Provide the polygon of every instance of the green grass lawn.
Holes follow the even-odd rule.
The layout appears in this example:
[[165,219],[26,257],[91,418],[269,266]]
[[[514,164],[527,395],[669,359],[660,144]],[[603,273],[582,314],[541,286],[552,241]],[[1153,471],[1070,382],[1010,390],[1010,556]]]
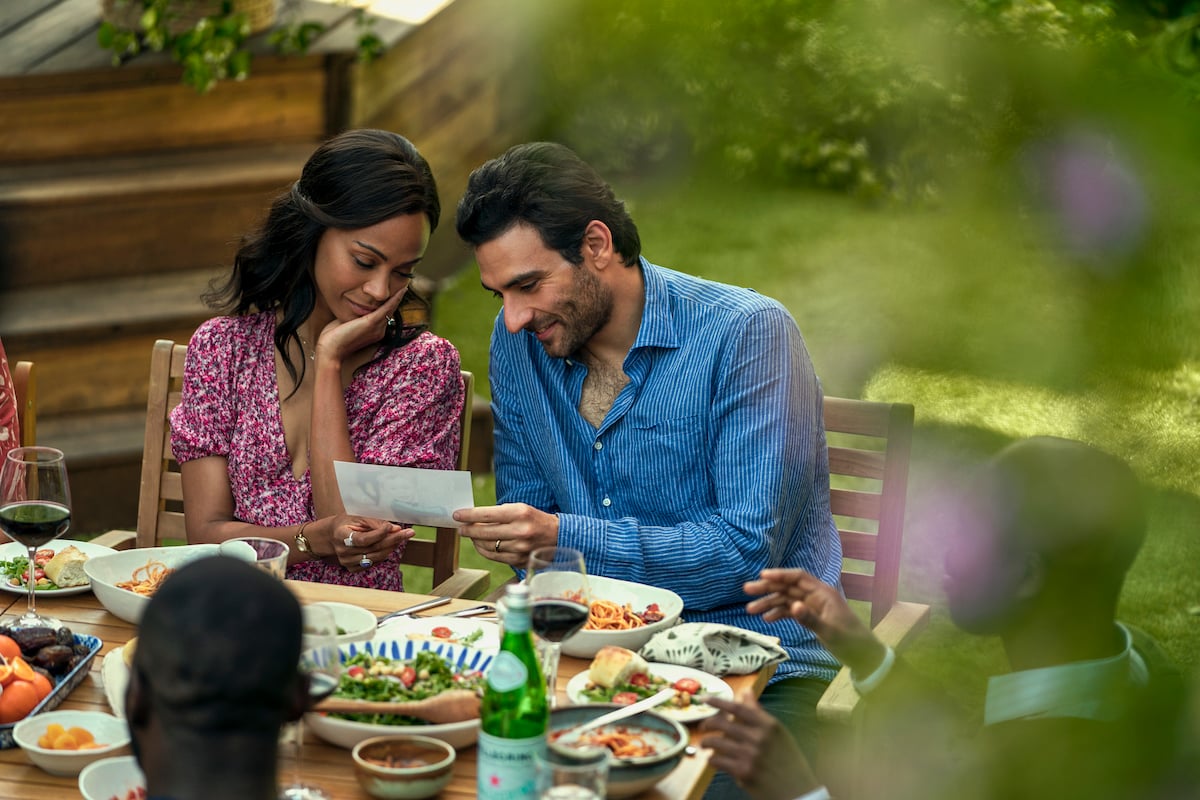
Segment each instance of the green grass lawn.
[[[902,596],[935,604],[933,623],[912,651],[914,662],[941,675],[965,698],[982,694],[969,680],[1004,668],[998,643],[961,635],[947,620],[939,587],[946,532],[937,526],[938,494],[961,469],[1016,438],[1039,434],[1064,435],[1096,443],[1129,459],[1152,490],[1151,535],[1127,583],[1120,615],[1159,637],[1170,654],[1191,670],[1200,662],[1200,524],[1200,294],[1200,281],[1186,268],[1200,256],[1200,229],[1181,212],[1161,213],[1139,259],[1096,265],[1076,263],[1057,254],[1042,222],[1024,207],[978,202],[929,210],[867,208],[848,198],[801,189],[730,187],[713,181],[618,186],[638,221],[645,255],[654,263],[754,289],[783,301],[799,323],[827,394],[914,403],[917,420],[905,537]],[[472,265],[441,293],[435,307],[435,328],[459,347],[465,368],[486,376],[488,339],[499,302],[481,288]],[[477,502],[490,502],[495,488],[490,481],[477,481]],[[465,545],[464,563],[490,565]]]

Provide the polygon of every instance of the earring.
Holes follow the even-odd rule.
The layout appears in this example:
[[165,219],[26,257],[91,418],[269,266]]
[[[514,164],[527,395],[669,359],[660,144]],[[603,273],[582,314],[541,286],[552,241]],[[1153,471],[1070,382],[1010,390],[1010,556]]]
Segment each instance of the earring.
[[389,316],[386,323],[388,331],[394,333],[396,329],[396,321],[393,316]]

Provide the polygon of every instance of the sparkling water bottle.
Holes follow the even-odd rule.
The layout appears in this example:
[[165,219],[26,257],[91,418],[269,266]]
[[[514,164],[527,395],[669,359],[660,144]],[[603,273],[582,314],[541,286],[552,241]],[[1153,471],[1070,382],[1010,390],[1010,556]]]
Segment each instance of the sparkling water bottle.
[[546,752],[549,711],[545,685],[531,631],[528,587],[520,582],[508,586],[504,603],[503,630],[500,651],[490,666],[481,707],[481,729],[479,734],[477,758],[477,795],[482,800],[507,800],[537,797],[535,757]]

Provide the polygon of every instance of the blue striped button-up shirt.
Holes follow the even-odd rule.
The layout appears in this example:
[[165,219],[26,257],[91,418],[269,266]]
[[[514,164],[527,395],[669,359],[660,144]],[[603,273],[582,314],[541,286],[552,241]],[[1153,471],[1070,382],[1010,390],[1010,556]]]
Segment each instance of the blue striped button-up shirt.
[[841,546],[830,511],[828,467],[820,386],[795,321],[780,303],[749,290],[708,281],[642,262],[646,298],[640,330],[622,366],[630,379],[597,429],[577,412],[587,367],[574,358],[551,358],[531,332],[507,333],[500,310],[491,342],[490,378],[493,396],[497,496],[500,503],[523,502],[560,516],[559,544],[581,549],[590,573],[666,587],[684,598],[684,620],[724,623],[779,637],[792,658],[777,670],[775,680],[802,675],[832,679],[838,664],[807,629],[790,619],[770,624],[746,612],[742,585],[768,566],[802,567],[834,586],[839,585]]

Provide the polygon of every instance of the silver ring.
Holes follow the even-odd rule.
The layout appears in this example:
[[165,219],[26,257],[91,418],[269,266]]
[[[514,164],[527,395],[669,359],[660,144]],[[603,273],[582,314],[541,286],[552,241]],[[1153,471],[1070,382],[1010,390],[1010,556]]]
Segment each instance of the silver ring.
[[361,559],[359,563],[360,567],[367,568],[372,566],[372,562],[370,558],[364,555]]
[[498,553],[501,551],[501,546],[502,540],[498,539],[495,544],[494,551]]
[[347,536],[344,540],[344,545],[349,548],[355,547],[355,544],[352,536]]

